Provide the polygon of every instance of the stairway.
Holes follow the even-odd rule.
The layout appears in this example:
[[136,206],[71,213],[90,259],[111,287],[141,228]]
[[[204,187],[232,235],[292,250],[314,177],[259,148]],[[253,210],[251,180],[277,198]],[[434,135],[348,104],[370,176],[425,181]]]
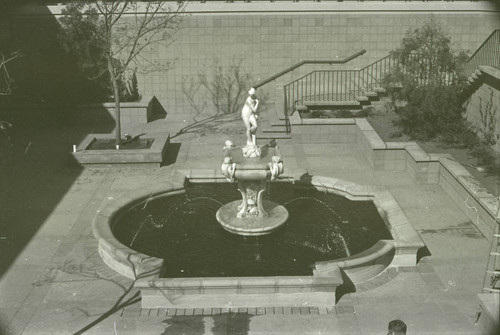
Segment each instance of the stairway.
[[387,92],[383,87],[377,87],[372,89],[360,92],[355,92],[344,94],[339,94],[338,96],[326,95],[321,95],[306,97],[295,106],[295,109],[299,111],[303,111],[316,108],[331,109],[359,109],[365,106],[369,106],[373,100],[377,100]]
[[480,78],[483,72],[479,69],[477,69],[468,77],[467,82],[467,84],[471,86],[475,84]]
[[279,102],[275,102],[265,115],[259,119],[260,123],[261,123],[257,131],[257,139],[267,140],[278,139],[291,139],[291,133],[287,129],[287,121],[284,114],[284,109],[283,102],[281,101]]
[[[298,112],[316,108],[331,109],[361,109],[369,106],[375,101],[379,100],[380,97],[385,95],[386,91],[383,87],[377,87],[372,90],[363,92],[363,95],[354,96],[354,94],[344,95],[342,97],[322,96],[314,96],[306,98],[295,106],[295,111]],[[284,115],[284,111],[283,102],[275,102],[274,107],[260,120],[260,125],[257,134],[257,139],[263,139],[267,140],[274,139],[291,139],[291,133],[287,131],[286,119]]]

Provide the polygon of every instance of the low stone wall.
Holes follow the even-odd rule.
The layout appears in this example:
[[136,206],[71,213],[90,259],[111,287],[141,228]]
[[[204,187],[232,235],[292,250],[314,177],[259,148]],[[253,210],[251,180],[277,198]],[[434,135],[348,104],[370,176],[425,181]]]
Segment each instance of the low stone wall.
[[112,165],[145,166],[154,166],[161,167],[170,141],[170,133],[156,133],[154,134],[146,134],[143,138],[150,138],[154,141],[149,149],[122,149],[118,150],[114,149],[108,150],[88,150],[95,139],[114,139],[114,134],[88,134],[85,138],[77,147],[76,151],[71,153],[78,163],[85,166],[96,165]]
[[347,118],[343,119],[301,119],[298,113],[294,113],[290,119],[293,129],[293,136],[294,138],[306,143],[357,143],[357,131],[356,122],[352,119]]
[[283,307],[334,306],[336,302],[336,290],[343,282],[340,271],[337,267],[336,275],[331,274],[327,277],[307,276],[267,277],[193,278],[169,278],[145,279],[137,281],[134,286],[141,290],[142,308],[222,308],[243,307],[247,308],[260,307],[273,307],[278,306]]
[[498,208],[499,200],[489,193],[461,164],[457,162],[449,155],[444,155],[439,160],[439,184],[456,204],[474,224],[478,229],[488,240],[492,240],[495,227],[495,218],[498,214]]
[[488,193],[461,164],[453,160],[449,154],[428,154],[415,142],[384,142],[379,136],[366,119],[302,119],[296,113],[291,117],[292,131],[292,138],[303,143],[356,143],[365,156],[372,168],[377,171],[406,171],[417,184],[439,184],[476,226],[479,230],[488,240],[492,239],[498,208],[499,199]]

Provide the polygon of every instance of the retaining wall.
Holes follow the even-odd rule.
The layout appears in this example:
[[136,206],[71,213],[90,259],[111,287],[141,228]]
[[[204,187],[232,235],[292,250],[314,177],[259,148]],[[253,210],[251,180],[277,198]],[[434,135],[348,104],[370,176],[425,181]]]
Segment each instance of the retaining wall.
[[498,199],[484,189],[464,167],[447,154],[428,154],[415,142],[384,142],[379,136],[366,119],[302,119],[296,112],[290,119],[292,127],[292,140],[304,143],[356,143],[374,171],[406,171],[417,184],[439,184],[488,240],[492,239],[497,214]]

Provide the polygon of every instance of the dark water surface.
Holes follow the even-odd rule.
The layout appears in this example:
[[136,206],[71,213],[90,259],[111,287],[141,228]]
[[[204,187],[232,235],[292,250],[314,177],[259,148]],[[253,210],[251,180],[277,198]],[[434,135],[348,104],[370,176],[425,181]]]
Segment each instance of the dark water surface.
[[161,197],[144,202],[126,211],[113,225],[113,232],[122,243],[142,253],[165,259],[162,277],[191,277],[282,276],[311,275],[314,262],[341,258],[361,252],[371,247],[380,239],[392,239],[392,238],[372,201],[351,201],[341,196],[319,192],[310,187],[299,187],[286,183],[273,183],[264,197],[286,207],[290,215],[289,219],[283,227],[267,236],[253,237],[245,237],[226,232],[217,221],[215,215],[217,210],[224,204],[242,198],[235,184],[211,184],[196,184],[188,186],[185,194]]

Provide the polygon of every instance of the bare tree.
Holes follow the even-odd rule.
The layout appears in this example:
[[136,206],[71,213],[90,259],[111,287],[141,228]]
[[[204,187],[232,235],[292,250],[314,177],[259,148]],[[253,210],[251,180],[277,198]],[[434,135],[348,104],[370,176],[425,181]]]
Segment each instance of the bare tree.
[[0,51],[0,95],[10,95],[12,92],[11,83],[12,85],[12,79],[7,68],[7,63],[8,63],[19,57],[21,57],[21,53],[18,51],[13,52],[7,55],[6,55]]
[[[230,119],[231,115],[238,113],[241,108],[243,103],[242,98],[247,90],[251,87],[252,77],[249,73],[243,72],[242,65],[243,59],[233,60],[229,66],[225,67],[221,66],[218,60],[215,60],[211,72],[207,74],[205,71],[199,73],[197,80],[191,77],[183,76],[182,90],[192,108],[195,112],[192,118],[193,123],[187,125],[181,129],[174,135],[170,138],[174,138],[187,133],[195,132],[199,133],[211,128],[216,121],[223,119]],[[204,117],[207,105],[205,101],[205,96],[212,101],[215,110],[213,114]],[[261,101],[265,101],[265,97],[261,97]]]
[[172,42],[172,38],[178,30],[184,13],[186,2],[180,1],[175,2],[157,1],[138,2],[132,1],[107,1],[87,0],[89,1],[68,4],[63,12],[64,16],[60,20],[63,28],[62,40],[67,49],[77,53],[81,61],[81,67],[89,73],[91,78],[98,78],[107,75],[113,91],[115,105],[116,131],[116,144],[121,143],[120,106],[120,84],[126,72],[139,69],[144,72],[148,72],[168,68],[171,64],[165,61],[156,61],[144,57],[143,53],[146,49],[154,44],[162,43],[168,45]]

